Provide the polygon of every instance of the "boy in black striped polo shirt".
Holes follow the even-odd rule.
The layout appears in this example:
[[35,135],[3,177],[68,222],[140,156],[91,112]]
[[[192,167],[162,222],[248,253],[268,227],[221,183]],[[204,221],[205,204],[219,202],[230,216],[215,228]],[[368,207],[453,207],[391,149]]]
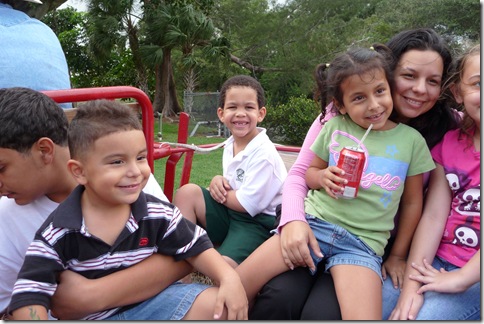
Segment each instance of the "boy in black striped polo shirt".
[[71,270],[89,278],[99,278],[134,265],[155,253],[172,255],[178,260],[185,260],[220,284],[219,288],[196,284],[173,284],[154,297],[137,304],[109,309],[89,315],[86,319],[160,320],[177,319],[247,319],[247,299],[238,275],[213,248],[204,230],[183,218],[177,208],[173,205],[141,192],[150,174],[150,169],[146,160],[147,150],[141,125],[135,113],[129,108],[115,101],[97,100],[80,107],[69,127],[69,146],[71,158],[68,163],[68,169],[79,185],[72,193],[48,218],[37,232],[28,250],[16,283],[8,310],[13,319],[46,319],[51,297],[56,290],[58,275],[65,270]]

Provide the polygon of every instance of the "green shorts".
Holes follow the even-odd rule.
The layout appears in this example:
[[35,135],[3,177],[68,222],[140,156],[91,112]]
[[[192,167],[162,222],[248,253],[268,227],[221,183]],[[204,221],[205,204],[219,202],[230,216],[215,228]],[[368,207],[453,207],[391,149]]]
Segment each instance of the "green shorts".
[[214,245],[219,245],[217,249],[219,253],[232,259],[239,264],[260,245],[271,236],[270,231],[275,227],[275,216],[273,216],[261,213],[253,217],[249,214],[235,211],[230,209],[214,200],[206,188],[201,188],[204,196],[206,211],[206,230],[210,238]]

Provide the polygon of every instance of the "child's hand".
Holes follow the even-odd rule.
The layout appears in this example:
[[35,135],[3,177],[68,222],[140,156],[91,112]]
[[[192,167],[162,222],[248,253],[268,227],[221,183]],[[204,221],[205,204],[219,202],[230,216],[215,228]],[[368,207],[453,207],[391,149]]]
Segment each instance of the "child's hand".
[[388,320],[415,320],[424,302],[424,296],[417,294],[414,290],[410,289],[403,289],[400,294],[397,304],[389,316]]
[[416,293],[421,294],[427,291],[434,291],[444,293],[459,293],[465,291],[467,288],[463,282],[463,278],[459,270],[448,272],[443,268],[439,271],[436,269],[424,259],[423,261],[423,265],[418,265],[412,262],[412,267],[418,271],[419,271],[420,275],[409,275],[409,279],[415,280],[423,284]]
[[403,281],[406,264],[406,262],[403,258],[390,254],[386,261],[382,264],[382,275],[383,279],[386,279],[388,273],[390,275],[393,284],[395,288],[402,288]]
[[343,170],[335,166],[330,166],[322,170],[319,173],[320,177],[319,182],[321,186],[329,195],[335,199],[339,199],[335,194],[335,192],[341,192],[345,189],[339,185],[342,184],[346,184],[348,181],[340,176],[344,175],[344,170]]
[[223,176],[219,175],[216,175],[212,180],[209,186],[209,191],[213,199],[222,204],[225,203],[227,194],[227,190],[231,190],[231,188],[227,180]]
[[238,276],[238,274],[236,278],[230,279],[220,283],[218,294],[216,300],[214,314],[214,319],[219,319],[223,312],[225,306],[227,310],[227,320],[248,320],[248,301],[245,290]]

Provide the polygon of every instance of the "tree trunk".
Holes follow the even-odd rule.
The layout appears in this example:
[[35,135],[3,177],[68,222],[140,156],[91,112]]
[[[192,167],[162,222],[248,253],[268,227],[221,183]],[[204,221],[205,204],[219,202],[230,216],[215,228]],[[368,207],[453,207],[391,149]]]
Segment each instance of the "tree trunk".
[[175,116],[180,110],[180,106],[177,99],[172,67],[171,58],[171,48],[163,48],[163,59],[161,69],[161,87],[164,98],[162,112],[162,117],[168,117]]
[[133,57],[133,61],[135,68],[137,72],[137,86],[144,92],[149,96],[148,85],[148,79],[146,70],[145,66],[142,61],[140,53],[139,45],[138,30],[136,26],[132,23],[131,19],[128,19],[128,34],[129,44]]
[[153,103],[153,111],[156,112],[162,113],[164,100],[163,91],[163,87],[164,77],[163,70],[162,66],[156,64],[155,69],[155,95]]

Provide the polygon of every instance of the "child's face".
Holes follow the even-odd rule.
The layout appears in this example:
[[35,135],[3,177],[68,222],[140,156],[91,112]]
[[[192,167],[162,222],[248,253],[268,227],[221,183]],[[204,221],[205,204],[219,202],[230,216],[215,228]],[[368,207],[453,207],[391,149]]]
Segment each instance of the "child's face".
[[0,148],[0,196],[6,196],[15,200],[18,205],[25,205],[45,194],[47,190],[45,187],[47,182],[43,177],[46,169],[39,152],[31,150],[30,154],[22,154],[15,150],[4,148]]
[[442,78],[444,66],[442,58],[439,53],[431,50],[422,51],[418,50],[410,50],[402,55],[394,72],[394,82],[395,86],[393,92],[394,107],[400,119],[403,121],[415,118],[423,114],[432,109],[439,98],[441,91]]
[[131,204],[136,200],[146,183],[150,174],[150,168],[147,161],[147,153],[146,144],[143,132],[139,130],[124,131],[116,132],[100,138],[94,142],[92,149],[86,153],[79,163],[82,172],[79,176],[75,176],[77,181],[81,184],[85,185],[90,202],[104,206],[109,206],[123,204]]
[[266,112],[265,107],[258,107],[257,92],[253,88],[242,86],[235,86],[227,90],[226,94],[225,105],[217,110],[218,117],[231,132],[235,139],[246,139],[249,141],[256,136],[258,132],[257,133],[256,125],[264,119]]
[[383,71],[379,69],[374,69],[362,75],[354,75],[348,78],[341,84],[341,88],[343,95],[343,103],[339,105],[340,112],[343,114],[347,113],[354,122],[366,129],[373,123],[373,130],[385,130],[391,128],[393,123],[388,120],[393,108],[393,104],[389,84]]
[[463,73],[462,74],[462,78],[454,94],[457,102],[463,104],[467,113],[474,121],[479,128],[480,126],[480,55],[473,55],[468,58],[465,64]]

